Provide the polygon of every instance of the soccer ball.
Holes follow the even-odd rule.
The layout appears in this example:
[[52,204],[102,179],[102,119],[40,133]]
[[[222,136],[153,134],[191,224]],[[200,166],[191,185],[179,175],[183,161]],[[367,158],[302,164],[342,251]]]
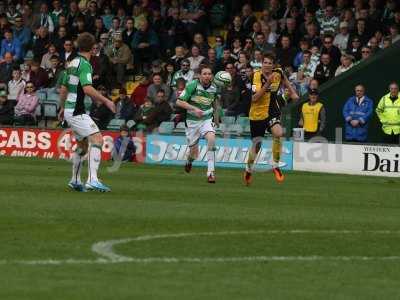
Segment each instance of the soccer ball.
[[222,88],[230,85],[232,81],[232,77],[231,77],[230,73],[229,73],[225,71],[221,71],[217,73],[216,73],[214,77],[214,82],[217,86]]

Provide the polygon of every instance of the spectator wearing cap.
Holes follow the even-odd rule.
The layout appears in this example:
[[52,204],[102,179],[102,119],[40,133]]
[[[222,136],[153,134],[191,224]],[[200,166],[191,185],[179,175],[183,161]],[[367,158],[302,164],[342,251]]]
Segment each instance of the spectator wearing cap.
[[140,24],[139,30],[135,32],[132,43],[132,47],[134,52],[135,61],[136,60],[141,64],[141,68],[148,64],[156,58],[158,50],[157,49],[159,45],[159,40],[155,32],[150,28],[147,20],[142,20]]
[[4,55],[6,52],[10,52],[13,56],[13,60],[16,62],[20,61],[23,57],[23,53],[22,48],[20,43],[18,39],[13,38],[13,34],[11,30],[6,30],[4,34],[4,39],[2,40],[0,54],[1,59],[4,59]]
[[116,113],[115,118],[120,119],[122,119],[126,121],[135,119],[134,118],[134,116],[136,112],[135,106],[127,95],[127,92],[125,88],[121,88],[119,91],[119,97],[115,100],[116,106]]
[[186,82],[190,82],[193,80],[194,76],[194,71],[190,69],[190,62],[188,59],[184,59],[181,63],[181,69],[176,72],[175,73],[172,80],[171,87],[176,88],[176,83],[178,78],[182,78],[185,79]]
[[24,92],[25,86],[26,84],[22,77],[21,70],[16,65],[13,69],[12,74],[12,78],[8,83],[8,99],[14,101],[18,98],[18,96]]
[[31,32],[30,28],[26,27],[24,24],[22,16],[18,15],[15,19],[15,24],[13,28],[13,33],[14,39],[18,41],[21,46],[22,50],[22,56],[24,56],[28,46],[31,40]]
[[148,87],[147,94],[146,96],[154,103],[156,102],[157,94],[158,90],[163,90],[167,99],[167,101],[170,97],[171,91],[170,92],[170,87],[163,82],[162,77],[160,73],[157,73],[152,75],[152,84]]
[[10,125],[13,123],[14,109],[14,105],[7,97],[7,92],[3,89],[4,90],[0,90],[0,125]]
[[4,59],[3,62],[0,63],[0,83],[7,83],[10,79],[11,81],[13,68],[14,65],[12,53],[8,52],[7,51],[4,55]]
[[304,136],[306,140],[308,140],[314,137],[321,135],[325,127],[326,121],[326,113],[325,109],[323,105],[319,100],[319,94],[318,90],[314,89],[309,91],[309,96],[308,101],[302,105],[299,123],[299,126],[304,129]]
[[130,131],[128,126],[126,125],[121,125],[120,130],[120,135],[114,139],[114,146],[112,152],[112,158],[116,161],[129,162],[133,161],[135,154],[136,148],[132,139],[130,135]]
[[345,21],[344,21],[340,23],[339,28],[339,32],[335,37],[333,43],[333,45],[339,48],[342,52],[346,51],[347,48],[349,43],[350,38],[350,34],[348,28],[348,23]]
[[124,43],[121,35],[116,35],[114,38],[113,45],[107,49],[106,49],[105,53],[108,57],[110,61],[111,67],[111,72],[116,75],[114,82],[114,86],[122,87],[124,83],[124,79],[127,68],[128,65],[132,65],[133,61],[132,53],[129,47]]
[[38,98],[36,94],[36,88],[33,82],[30,81],[26,83],[25,92],[19,95],[17,99],[17,103],[15,107],[15,114],[14,121],[16,125],[34,125],[36,121],[35,116],[35,110],[39,103]]
[[345,140],[349,142],[364,142],[367,140],[368,132],[368,127],[369,121],[372,115],[373,109],[373,101],[369,97],[365,95],[365,89],[363,85],[360,84],[355,87],[355,95],[350,97],[345,103],[343,110],[343,116],[345,123]]
[[335,76],[338,76],[343,73],[347,71],[352,67],[353,67],[353,58],[352,56],[347,54],[343,54],[341,58],[341,65],[336,69]]
[[392,82],[389,87],[389,93],[383,96],[380,100],[377,106],[376,112],[380,121],[382,125],[382,129],[384,134],[384,142],[388,144],[394,144],[399,145],[400,127],[400,113],[399,115],[400,107],[399,86],[396,82]]
[[336,69],[336,67],[332,64],[330,55],[327,53],[325,53],[321,55],[321,59],[319,64],[318,64],[314,73],[314,79],[318,80],[319,84],[321,85],[329,80],[334,77]]

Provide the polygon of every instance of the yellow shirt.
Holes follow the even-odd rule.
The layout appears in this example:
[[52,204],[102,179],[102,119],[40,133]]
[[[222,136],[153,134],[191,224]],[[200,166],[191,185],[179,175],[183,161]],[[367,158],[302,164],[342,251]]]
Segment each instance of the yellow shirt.
[[[270,112],[271,100],[276,101],[276,95],[281,85],[282,79],[283,77],[281,69],[274,69],[272,72],[272,77],[270,87],[268,91],[256,101],[252,101],[249,114],[249,120],[263,120],[269,117]],[[266,80],[260,69],[254,73],[253,77],[252,90],[254,94],[261,90],[262,86],[265,84]]]
[[313,133],[317,132],[319,123],[319,115],[323,105],[322,103],[318,102],[311,106],[308,102],[303,104],[302,108],[303,126],[305,132],[309,132]]

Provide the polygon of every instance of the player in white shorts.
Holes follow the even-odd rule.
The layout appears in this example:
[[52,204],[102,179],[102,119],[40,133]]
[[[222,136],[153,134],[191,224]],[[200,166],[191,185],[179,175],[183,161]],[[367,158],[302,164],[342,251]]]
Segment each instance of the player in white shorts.
[[[87,96],[102,102],[113,112],[115,112],[115,106],[113,102],[102,95],[92,86],[92,68],[90,62],[91,51],[96,41],[93,35],[86,32],[79,35],[77,42],[79,49],[79,55],[68,63],[63,79],[60,95],[61,102],[59,116],[60,119],[64,118],[73,131],[78,144],[77,148],[72,155],[73,168],[72,169],[72,178],[68,185],[71,188],[78,191],[95,190],[103,192],[107,192],[111,189],[99,181],[97,174],[101,159],[101,152],[103,139],[98,127],[88,114],[85,113],[84,98]],[[80,174],[82,168],[83,158],[88,152],[88,179],[84,187],[81,181]]]
[[190,172],[192,168],[192,162],[199,156],[198,143],[201,137],[207,139],[207,158],[208,162],[207,175],[207,179],[209,183],[215,183],[215,130],[213,124],[213,115],[215,121],[218,122],[217,109],[217,87],[212,81],[213,77],[211,69],[212,68],[203,66],[200,70],[199,78],[190,82],[179,97],[176,104],[187,111],[186,128],[186,134],[187,140],[190,150],[187,161],[185,165],[185,171]]

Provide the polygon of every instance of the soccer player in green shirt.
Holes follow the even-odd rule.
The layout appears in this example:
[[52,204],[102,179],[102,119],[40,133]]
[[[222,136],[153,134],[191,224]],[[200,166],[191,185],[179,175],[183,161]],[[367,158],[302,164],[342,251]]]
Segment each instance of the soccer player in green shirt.
[[218,123],[218,114],[217,87],[212,81],[213,77],[211,68],[207,66],[200,67],[199,79],[191,81],[179,97],[176,104],[187,111],[186,130],[186,136],[190,150],[189,156],[185,166],[185,171],[190,172],[192,168],[192,162],[198,157],[198,143],[200,138],[204,137],[207,141],[207,158],[208,162],[207,177],[209,183],[215,183],[215,131],[213,123],[213,115],[216,123]]
[[[59,118],[66,120],[73,132],[77,141],[77,147],[72,156],[73,167],[72,168],[72,178],[68,185],[71,188],[78,191],[95,190],[108,193],[111,189],[99,181],[97,174],[101,159],[101,151],[103,142],[103,138],[97,126],[90,116],[86,114],[84,102],[85,96],[87,96],[102,102],[115,114],[115,106],[113,102],[102,95],[92,86],[92,67],[89,61],[92,48],[96,42],[92,34],[86,32],[79,35],[77,42],[80,54],[68,63],[62,83],[60,95],[61,100]],[[88,179],[84,187],[81,181],[80,174],[83,161],[83,156],[88,152]]]

